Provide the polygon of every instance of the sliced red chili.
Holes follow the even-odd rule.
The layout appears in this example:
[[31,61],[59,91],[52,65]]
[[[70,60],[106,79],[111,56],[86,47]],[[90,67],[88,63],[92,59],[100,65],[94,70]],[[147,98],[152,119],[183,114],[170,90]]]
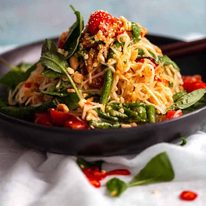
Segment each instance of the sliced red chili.
[[64,125],[66,121],[73,118],[73,115],[72,118],[71,118],[71,114],[69,112],[57,111],[57,110],[53,108],[49,110],[51,118],[52,121],[54,125],[59,126],[64,126]]
[[196,199],[198,195],[198,194],[192,191],[184,191],[180,193],[179,197],[181,200],[188,201],[192,201]]
[[86,122],[77,118],[78,117],[76,117],[72,119],[67,121],[64,123],[64,127],[78,130],[87,129],[89,128]]
[[131,174],[129,170],[125,169],[114,169],[116,170],[112,170],[107,172],[107,176],[114,175],[130,175]]
[[180,110],[174,111],[176,110],[169,110],[166,115],[166,119],[171,119],[179,117],[183,115],[182,111]]

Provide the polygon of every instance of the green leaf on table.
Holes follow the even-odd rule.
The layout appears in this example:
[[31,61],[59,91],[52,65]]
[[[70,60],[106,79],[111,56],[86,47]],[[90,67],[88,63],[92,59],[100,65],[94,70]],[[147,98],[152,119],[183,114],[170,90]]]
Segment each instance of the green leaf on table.
[[132,186],[145,185],[149,184],[154,183],[164,182],[173,180],[174,176],[175,176],[174,173],[171,163],[168,156],[166,152],[162,152],[164,153],[161,153],[152,158],[146,165],[132,180],[129,184],[130,188]]
[[96,167],[101,171],[102,169],[102,164],[105,162],[101,160],[93,161],[89,162],[91,161],[86,161],[85,159],[78,157],[76,161],[80,168],[83,169],[87,168]]
[[187,144],[187,139],[184,137],[182,137],[179,144],[181,146],[183,146]]
[[159,56],[159,60],[158,60],[160,64],[164,65],[162,66],[172,65],[176,70],[180,71],[180,69],[175,62],[171,60],[168,56],[164,55],[165,56]]
[[1,77],[0,80],[0,84],[2,84],[12,89],[16,87],[20,82],[24,81],[30,76],[31,72],[35,70],[36,66],[36,64],[35,64],[21,63],[13,68],[8,72]]
[[117,178],[113,178],[109,180],[106,184],[107,190],[112,197],[116,197],[121,195],[128,187],[127,183]]
[[168,156],[166,152],[162,152],[151,159],[146,165],[129,183],[125,183],[125,182],[117,178],[114,178],[108,181],[106,185],[108,191],[111,196],[118,196],[122,194],[127,188],[135,186],[144,185],[169,181],[173,180],[175,175],[170,161]]
[[203,98],[206,93],[206,89],[197,89],[199,90],[195,90],[189,93],[184,95],[177,100],[175,104],[175,106],[179,109],[186,109],[194,105]]
[[70,28],[68,36],[64,44],[63,49],[68,52],[68,58],[72,56],[76,50],[79,44],[79,42],[83,28],[84,28],[84,22],[83,18],[80,13],[79,11],[75,10],[73,6],[70,5],[71,9],[73,10],[75,15],[76,15],[76,21]]

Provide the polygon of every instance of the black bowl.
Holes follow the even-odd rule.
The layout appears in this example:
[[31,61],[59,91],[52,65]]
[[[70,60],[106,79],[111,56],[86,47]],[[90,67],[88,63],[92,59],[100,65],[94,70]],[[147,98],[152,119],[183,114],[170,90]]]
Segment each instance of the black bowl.
[[[123,155],[137,153],[154,144],[161,142],[170,142],[180,137],[189,135],[202,128],[203,125],[206,124],[206,106],[202,108],[176,119],[153,124],[148,124],[133,128],[103,129],[88,130],[80,131],[63,128],[51,127],[46,127],[12,117],[2,113],[0,113],[0,125],[2,132],[7,133],[13,138],[24,145],[44,151],[73,155],[100,156]],[[42,42],[38,42],[33,44],[27,45],[13,50],[3,54],[2,57],[12,64],[17,64],[23,61],[30,62],[36,61],[39,57]],[[198,73],[206,80],[206,72],[204,72],[205,65],[206,53],[202,53],[180,58],[175,60],[179,65],[182,70],[181,74],[188,74],[192,75]],[[154,44],[161,45],[175,42],[178,40],[152,35],[148,37]],[[0,75],[7,72],[7,68],[0,66]]]

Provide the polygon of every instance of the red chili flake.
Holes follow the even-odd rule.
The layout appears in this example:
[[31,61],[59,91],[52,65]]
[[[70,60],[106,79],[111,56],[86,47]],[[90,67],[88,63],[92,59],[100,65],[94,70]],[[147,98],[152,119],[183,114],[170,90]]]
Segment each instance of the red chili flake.
[[131,174],[129,170],[125,169],[114,169],[116,170],[112,170],[107,172],[107,176],[114,175],[130,175]]
[[89,181],[94,187],[99,188],[101,185],[100,181],[93,179],[89,179]]
[[136,59],[136,63],[137,62],[145,63],[143,62],[147,59],[150,60],[150,61],[155,68],[159,65],[154,61],[156,60],[150,57],[140,57]]
[[181,200],[188,201],[192,201],[196,199],[198,195],[198,194],[192,191],[184,191],[180,193],[179,197]]
[[24,85],[26,88],[31,88],[32,84],[31,82],[25,82]]

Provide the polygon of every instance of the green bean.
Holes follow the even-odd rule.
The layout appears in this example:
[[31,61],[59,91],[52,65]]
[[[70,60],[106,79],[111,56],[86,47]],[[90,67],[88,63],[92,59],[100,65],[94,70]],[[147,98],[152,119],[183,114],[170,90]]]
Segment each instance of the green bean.
[[137,107],[135,111],[137,111],[139,115],[141,122],[146,122],[147,120],[147,112],[145,107],[141,106],[139,107]]
[[121,104],[119,103],[113,103],[109,105],[111,106],[111,108],[118,111],[119,110],[122,108],[123,108]]
[[116,117],[120,119],[126,119],[129,117],[127,115],[119,111],[115,110],[110,106],[108,106],[107,109],[108,113],[112,116]]
[[99,117],[112,122],[118,122],[118,118],[116,117],[111,116],[105,113],[100,110],[96,111],[98,112]]
[[124,110],[125,114],[127,115],[130,120],[134,120],[140,122],[141,120],[137,112],[133,111],[128,108],[125,107]]
[[141,30],[139,26],[134,22],[131,22],[132,28],[132,33],[134,41],[138,41],[140,36]]
[[99,121],[91,120],[89,123],[89,125],[94,127],[97,128],[105,129],[110,128],[119,128],[120,126],[120,124],[118,123],[112,124],[107,122]]
[[132,103],[125,103],[124,106],[127,107],[128,107],[133,110],[134,109],[141,106],[145,106],[145,104],[141,102],[134,102]]
[[148,105],[147,108],[147,113],[148,121],[151,123],[155,123],[156,122],[156,118],[155,115],[156,117],[155,113],[156,115],[155,107],[152,105]]
[[104,82],[102,92],[100,99],[100,103],[101,103],[105,105],[106,105],[107,102],[109,97],[112,85],[113,79],[113,75],[111,70],[109,69],[105,72],[104,77]]

